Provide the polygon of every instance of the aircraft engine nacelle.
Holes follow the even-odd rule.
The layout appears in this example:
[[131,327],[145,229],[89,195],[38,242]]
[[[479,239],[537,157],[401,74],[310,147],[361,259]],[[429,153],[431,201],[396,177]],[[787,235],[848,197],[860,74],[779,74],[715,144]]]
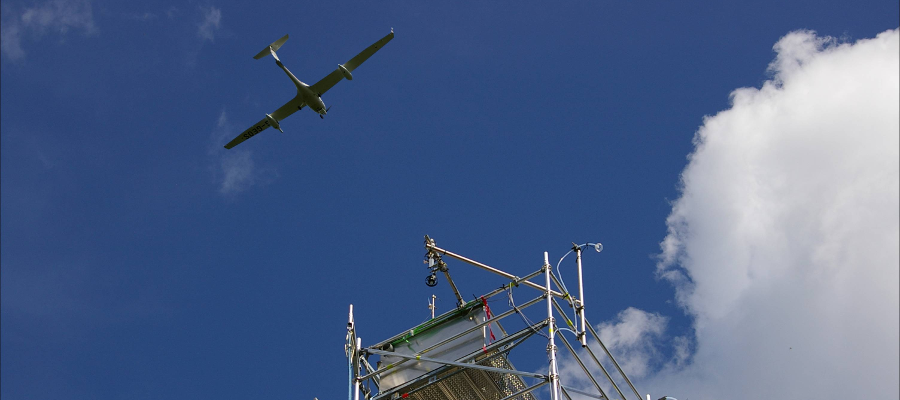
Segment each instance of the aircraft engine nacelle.
[[274,128],[278,130],[283,133],[283,131],[280,127],[280,125],[278,121],[273,117],[270,114],[266,114],[266,118],[270,125]]
[[343,75],[347,80],[351,80],[353,79],[352,75],[348,69],[342,65],[340,64],[338,64],[339,69]]

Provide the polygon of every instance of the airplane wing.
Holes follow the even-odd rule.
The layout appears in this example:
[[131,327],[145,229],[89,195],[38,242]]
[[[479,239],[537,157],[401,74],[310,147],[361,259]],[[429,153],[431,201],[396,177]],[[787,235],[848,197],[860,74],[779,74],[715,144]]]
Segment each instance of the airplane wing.
[[[391,40],[394,36],[393,30],[389,34],[367,48],[347,62],[344,66],[348,71],[352,71],[360,65]],[[322,95],[337,83],[344,77],[340,69],[335,69],[334,71],[310,87],[313,92]]]
[[[223,147],[230,149],[270,127],[270,123],[265,116],[263,119],[240,134]],[[298,110],[305,105],[299,96],[297,96],[271,114],[276,121],[280,121]]]
[[294,98],[271,114],[274,119],[279,122],[292,114],[297,111],[306,104],[302,100],[300,94]]
[[246,130],[236,137],[234,139],[224,146],[226,149],[230,149],[237,145],[261,132],[269,127],[269,123],[266,117]]

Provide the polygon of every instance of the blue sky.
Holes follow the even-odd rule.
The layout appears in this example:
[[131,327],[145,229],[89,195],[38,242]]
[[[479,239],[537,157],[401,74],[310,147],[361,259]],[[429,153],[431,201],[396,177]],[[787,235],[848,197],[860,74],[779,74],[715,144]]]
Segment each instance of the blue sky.
[[[692,336],[695,319],[676,298],[677,286],[659,276],[656,262],[695,134],[706,117],[731,107],[730,93],[740,87],[759,87],[772,78],[773,46],[791,31],[808,30],[851,43],[897,27],[897,1],[838,2],[820,1],[729,3],[725,2],[421,3],[187,2],[29,1],[4,0],[0,110],[2,313],[2,397],[7,398],[337,398],[345,393],[344,339],[347,305],[354,303],[361,337],[373,343],[428,317],[427,298],[437,293],[441,312],[453,302],[445,281],[433,290],[424,285],[422,235],[434,237],[438,245],[522,276],[540,267],[544,250],[556,261],[574,242],[601,241],[605,251],[585,256],[592,322],[610,321],[630,306],[668,319],[666,333],[654,339],[664,361],[677,351],[671,338]],[[285,134],[270,129],[228,152],[223,144],[295,95],[293,86],[271,59],[255,60],[251,57],[283,34],[292,35],[278,55],[299,79],[312,84],[394,28],[396,38],[322,98],[332,108],[323,121],[306,109],[281,122]],[[464,294],[480,294],[503,283],[456,261],[449,266]]]

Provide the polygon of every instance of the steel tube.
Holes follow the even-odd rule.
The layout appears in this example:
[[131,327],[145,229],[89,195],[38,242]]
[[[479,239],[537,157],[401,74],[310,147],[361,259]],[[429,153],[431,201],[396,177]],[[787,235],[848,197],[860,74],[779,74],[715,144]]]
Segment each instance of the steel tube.
[[[557,311],[563,316],[568,326],[570,326],[575,332],[578,329],[575,323],[570,320],[568,315],[564,312],[562,308],[557,307]],[[555,275],[550,275],[557,287],[562,287],[559,281]],[[570,295],[570,299],[574,299],[574,297]],[[571,309],[571,302],[570,307]]]
[[399,353],[373,349],[369,349],[368,352],[375,354],[393,356],[403,358],[409,360],[415,360],[435,363],[465,368],[477,369],[497,373],[504,373],[543,379],[547,379],[547,376],[530,372],[519,371],[515,370],[491,367],[470,363],[466,363],[437,359],[415,355],[408,355]]
[[[367,361],[365,357],[360,357],[360,359],[362,363],[366,373],[375,371],[375,368],[371,366],[371,364]],[[380,390],[380,380],[378,376],[375,376],[372,378],[376,387]]]
[[604,397],[596,396],[598,395],[588,393],[583,391],[577,390],[573,388],[567,387],[562,387],[565,393],[566,390],[579,394],[593,398],[603,400],[608,400],[608,398]]
[[568,400],[572,400],[571,396],[568,393],[568,389],[564,386],[561,385],[560,387],[563,394]]
[[[626,400],[624,395],[619,388],[608,372],[598,359],[590,348],[591,347],[584,347],[593,360],[600,368],[603,373],[608,380],[613,386],[617,393],[621,396],[622,400]],[[559,310],[561,307],[558,302],[554,302],[555,305]],[[620,369],[620,373],[625,376],[621,371]]]
[[579,292],[579,296],[576,302],[576,312],[580,320],[580,332],[578,332],[578,338],[581,343],[582,347],[586,347],[585,316],[585,307],[583,283],[582,264],[582,256],[581,247],[576,246],[576,253],[577,271]]
[[550,354],[550,370],[549,372],[551,388],[551,400],[559,400],[559,393],[558,370],[556,356],[556,348],[554,340],[555,334],[555,327],[554,318],[552,314],[554,300],[551,294],[551,269],[548,259],[548,253],[544,251],[544,264],[546,288],[549,337],[548,351]]
[[603,397],[607,397],[604,391],[577,354],[572,346],[568,342],[561,333],[560,337],[567,348],[574,357],[591,382],[593,383],[595,387],[600,393]]
[[[355,379],[354,384],[354,390],[353,394],[354,396],[354,400],[359,400],[359,391],[360,381]],[[356,337],[356,350],[354,355],[357,357],[359,356],[359,351],[361,348],[361,338]],[[359,363],[358,358],[354,366],[354,372],[358,374],[359,368]]]
[[[438,247],[431,244],[426,244],[426,248],[442,254],[470,264],[514,281],[519,279],[513,275],[479,262],[473,260]],[[542,291],[548,291],[554,296],[564,298],[563,294],[541,286],[532,282],[523,279],[520,283]]]
[[452,279],[449,273],[449,270],[444,270],[443,272],[455,295],[458,301],[458,306],[462,306],[465,302],[462,297],[458,289]]
[[[492,344],[488,346],[484,349],[480,349],[470,353],[467,355],[456,360],[458,362],[466,362],[470,359],[472,359],[485,351],[489,352],[510,342],[517,340],[523,336],[530,336],[535,333],[535,329],[539,329],[546,325],[548,321],[544,320],[532,326],[523,329]],[[510,349],[504,349],[504,353]]]
[[543,381],[512,394],[501,399],[502,400],[509,400],[515,398],[524,394],[529,393],[547,384],[549,381]]
[[353,305],[350,303],[349,310],[349,314],[347,328],[348,331],[347,336],[346,349],[348,360],[348,400],[352,400],[352,390],[354,386],[355,378],[353,371],[353,360],[355,356],[355,350],[353,344],[355,341],[355,330],[353,318]]
[[623,371],[612,355],[605,346],[600,339],[599,336],[589,322],[587,326],[589,331],[590,331],[602,348],[607,355],[613,362],[619,373],[624,377],[626,381],[637,397],[639,399],[641,399],[641,396],[633,384],[627,376]]

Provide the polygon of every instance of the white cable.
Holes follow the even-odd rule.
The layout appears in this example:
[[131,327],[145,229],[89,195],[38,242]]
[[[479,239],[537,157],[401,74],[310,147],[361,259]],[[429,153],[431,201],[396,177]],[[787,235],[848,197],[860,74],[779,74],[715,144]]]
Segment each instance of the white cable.
[[[557,274],[559,278],[561,289],[567,293],[564,294],[569,294],[569,292],[565,285],[564,280],[559,268],[560,268],[561,263],[568,255],[574,251],[574,249],[570,249],[559,261],[556,266]],[[603,246],[599,243],[585,243],[580,245],[576,245],[579,249],[588,246],[593,246],[597,252],[602,251]],[[568,300],[572,305],[573,301],[570,295]]]
[[507,292],[508,296],[509,304],[523,320],[530,329],[535,333],[541,336],[549,339],[549,337],[538,330],[534,329],[534,323],[530,321],[527,317],[515,304],[512,295],[512,288],[508,288]]

